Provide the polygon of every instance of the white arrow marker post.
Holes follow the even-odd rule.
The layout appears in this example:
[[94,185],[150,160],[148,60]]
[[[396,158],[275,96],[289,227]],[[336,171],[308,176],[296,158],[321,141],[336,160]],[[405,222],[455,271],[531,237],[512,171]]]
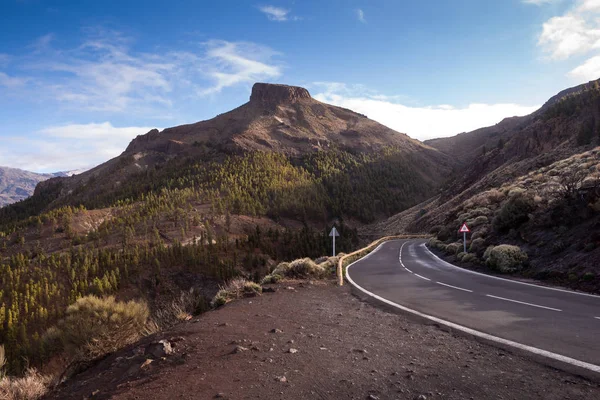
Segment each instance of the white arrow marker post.
[[333,257],[337,256],[336,255],[335,246],[335,241],[336,237],[340,236],[337,230],[334,225],[329,235],[333,240]]
[[463,224],[459,231],[463,233],[463,244],[465,254],[467,252],[466,247],[466,234],[471,231],[470,230],[466,224],[467,223],[463,223]]

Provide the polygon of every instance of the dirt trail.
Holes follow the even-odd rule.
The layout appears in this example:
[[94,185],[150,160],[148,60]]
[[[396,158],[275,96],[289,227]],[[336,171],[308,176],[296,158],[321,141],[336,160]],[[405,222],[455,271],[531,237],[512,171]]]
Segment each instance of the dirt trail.
[[[59,388],[47,399],[209,399],[214,398],[247,399],[550,399],[600,399],[600,385],[544,366],[505,351],[416,322],[405,316],[387,313],[355,298],[348,287],[337,287],[327,284],[294,283],[277,286],[277,292],[235,302],[188,322],[109,357]],[[173,339],[176,353],[142,367],[145,358],[142,354],[146,344],[161,339]]]

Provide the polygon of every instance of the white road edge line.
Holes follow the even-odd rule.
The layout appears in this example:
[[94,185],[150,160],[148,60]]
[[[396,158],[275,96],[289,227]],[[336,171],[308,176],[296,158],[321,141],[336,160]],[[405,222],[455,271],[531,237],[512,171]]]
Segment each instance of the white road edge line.
[[429,281],[432,280],[421,275],[414,273],[414,275],[420,278],[425,280]]
[[[347,266],[346,271],[346,279],[355,287],[366,294],[382,302],[399,309],[446,326],[490,341],[509,346],[558,361],[595,372],[600,374],[600,366],[575,359],[545,350],[541,349],[498,337],[432,316],[420,312],[401,305],[381,297],[361,287],[352,280],[349,273],[351,266],[365,258],[361,258]],[[381,248],[382,243],[377,249],[370,253],[370,255]]]
[[515,300],[501,297],[488,294],[485,295],[488,297],[516,303],[535,307],[545,309],[561,312],[563,310],[554,308],[539,305],[520,301]]
[[562,289],[550,287],[548,287],[530,283],[513,280],[499,277],[482,273],[459,267],[448,262],[442,259],[435,254],[423,243],[422,245],[430,254],[442,262],[449,266],[464,272],[479,275],[484,276],[488,278],[500,280],[509,282],[517,284],[525,285],[543,289],[556,291],[571,294],[596,298],[600,298],[600,296],[591,294],[585,293]]
[[600,321],[600,317],[594,317],[595,319],[599,319]]
[[458,287],[447,284],[440,282],[435,282],[438,284],[452,288],[463,291],[472,293],[473,291],[471,290]]

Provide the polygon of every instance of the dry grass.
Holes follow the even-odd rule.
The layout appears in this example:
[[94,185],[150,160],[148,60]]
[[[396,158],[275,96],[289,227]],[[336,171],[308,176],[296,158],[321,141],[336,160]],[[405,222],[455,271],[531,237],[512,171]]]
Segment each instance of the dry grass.
[[242,278],[235,278],[229,282],[219,290],[211,302],[212,307],[219,307],[233,300],[245,297],[250,297],[262,294],[262,287],[255,283]]
[[165,306],[160,308],[153,313],[152,319],[155,324],[162,329],[169,327],[178,322],[185,321],[191,319],[193,315],[198,314],[204,311],[209,307],[203,295],[192,287],[190,290],[181,292],[180,296],[175,300]]
[[0,399],[5,400],[36,400],[42,397],[46,392],[51,379],[50,377],[42,375],[34,369],[28,369],[23,377],[4,377],[0,378]]
[[143,335],[149,316],[149,310],[146,303],[137,301],[121,302],[116,301],[114,297],[100,298],[93,296],[87,296],[77,300],[77,302],[68,307],[65,318],[59,322],[55,333],[59,338],[67,351],[75,360],[82,361],[91,360],[117,350],[136,341]]

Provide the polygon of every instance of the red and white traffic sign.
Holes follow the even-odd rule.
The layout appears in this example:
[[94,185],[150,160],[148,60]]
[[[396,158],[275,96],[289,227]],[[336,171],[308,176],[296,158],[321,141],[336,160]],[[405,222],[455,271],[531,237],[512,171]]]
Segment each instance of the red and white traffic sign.
[[463,223],[462,227],[460,228],[459,232],[464,233],[469,233],[470,231],[470,230],[466,224],[467,223]]

